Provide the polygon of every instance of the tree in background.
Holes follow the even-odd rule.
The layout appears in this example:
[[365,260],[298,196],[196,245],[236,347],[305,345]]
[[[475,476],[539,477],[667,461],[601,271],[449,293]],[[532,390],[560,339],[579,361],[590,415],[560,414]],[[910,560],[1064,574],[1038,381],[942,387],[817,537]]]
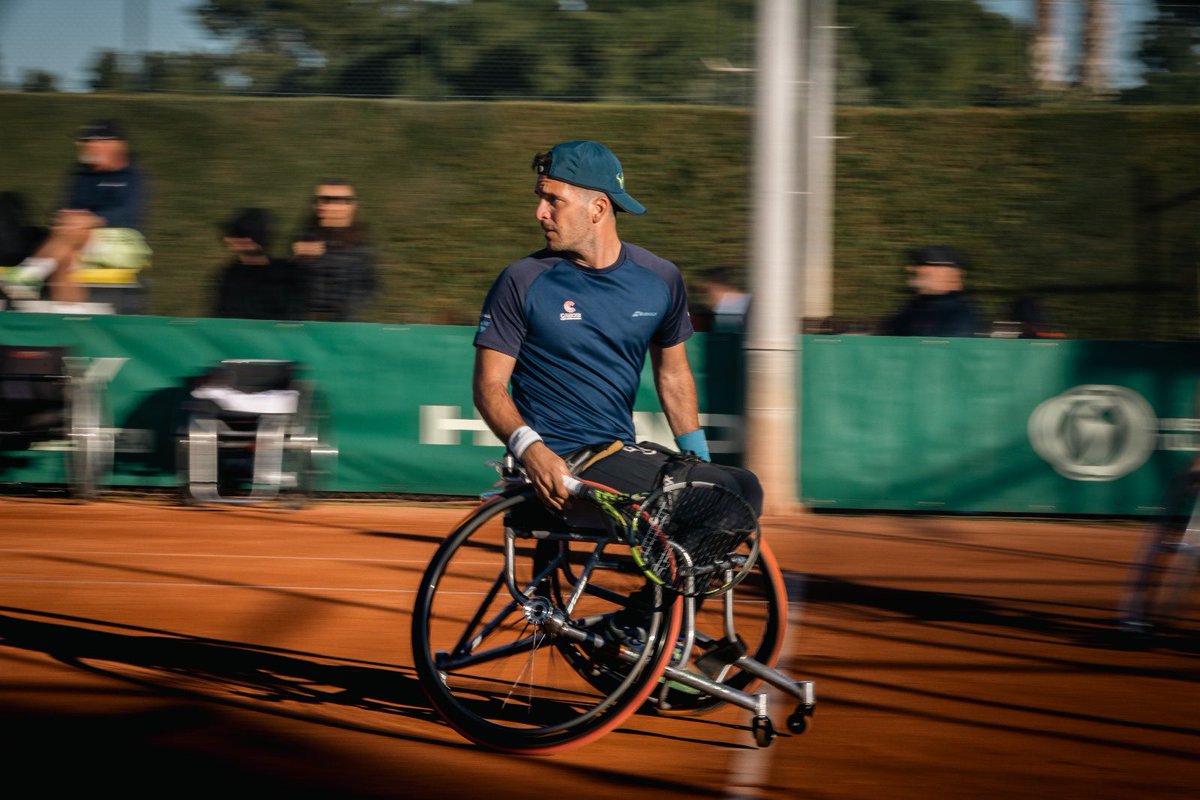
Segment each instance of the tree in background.
[[45,70],[25,70],[21,82],[21,91],[26,92],[59,92],[59,77],[55,74]]
[[1084,9],[1084,26],[1079,81],[1083,89],[1095,96],[1104,96],[1112,93],[1112,8],[1109,0],[1085,0]]
[[1031,52],[1033,77],[1036,87],[1042,91],[1055,91],[1065,87],[1064,52],[1064,41],[1058,30],[1059,14],[1062,4],[1061,0],[1036,0],[1035,19]]
[[839,0],[837,9],[839,25],[849,26],[857,57],[867,61],[865,80],[875,103],[894,105],[985,105],[1009,103],[1029,94],[1028,32],[1001,14],[989,12],[972,0],[945,0],[935,3],[924,0]]
[[[743,71],[713,68],[712,64],[753,65],[756,0],[659,0],[652,4],[618,0],[467,0],[435,3],[412,0],[290,0],[286,3],[263,3],[256,0],[207,0],[196,8],[206,29],[234,44],[231,60],[247,92],[498,99],[517,98],[578,101],[629,100],[747,103],[751,100],[752,80]],[[1008,103],[1030,87],[1026,57],[1028,32],[1002,15],[985,11],[975,0],[839,0],[839,23],[848,27],[839,46],[839,89],[852,102],[947,105]]]
[[1147,24],[1138,56],[1145,66],[1145,85],[1126,91],[1123,96],[1126,101],[1138,103],[1175,104],[1200,104],[1200,0],[1170,0],[1157,3],[1158,12],[1154,20]]
[[98,54],[92,63],[89,84],[94,92],[211,92],[222,89],[229,67],[225,56],[203,53],[145,53],[132,65],[127,64],[120,53],[108,50]]

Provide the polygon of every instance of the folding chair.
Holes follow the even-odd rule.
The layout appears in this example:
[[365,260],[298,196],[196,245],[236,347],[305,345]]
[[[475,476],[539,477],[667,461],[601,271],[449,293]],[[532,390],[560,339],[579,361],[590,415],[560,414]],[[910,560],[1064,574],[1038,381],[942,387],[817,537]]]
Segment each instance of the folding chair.
[[256,503],[281,499],[296,507],[303,505],[314,489],[318,456],[332,452],[320,445],[319,428],[324,414],[316,413],[316,389],[310,382],[297,379],[298,364],[286,360],[234,359],[221,361],[193,383],[186,407],[186,419],[179,443],[178,459],[184,503]]
[[116,432],[109,422],[105,399],[106,384],[124,362],[124,358],[96,359],[70,357],[66,347],[0,345],[0,450],[60,449],[66,451],[66,471],[69,490],[77,497],[92,498],[99,492],[111,468]]

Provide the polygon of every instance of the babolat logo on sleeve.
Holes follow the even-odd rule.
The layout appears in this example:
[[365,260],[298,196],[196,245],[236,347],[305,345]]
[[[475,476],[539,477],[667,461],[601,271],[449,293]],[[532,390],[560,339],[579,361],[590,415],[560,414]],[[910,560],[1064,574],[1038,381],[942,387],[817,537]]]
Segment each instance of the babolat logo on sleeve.
[[573,300],[568,300],[563,303],[563,313],[560,313],[560,320],[578,320],[582,319],[582,314],[576,310],[575,304]]
[[478,327],[478,332],[483,333],[490,325],[492,320],[490,314],[485,313],[481,315]]

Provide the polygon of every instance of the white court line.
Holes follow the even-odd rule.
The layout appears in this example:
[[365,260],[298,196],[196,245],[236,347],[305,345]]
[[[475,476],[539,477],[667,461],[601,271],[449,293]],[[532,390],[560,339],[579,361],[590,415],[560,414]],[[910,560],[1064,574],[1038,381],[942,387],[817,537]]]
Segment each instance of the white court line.
[[416,589],[401,589],[319,586],[256,584],[146,581],[89,580],[67,579],[40,579],[0,578],[0,584],[40,584],[73,585],[134,586],[151,587],[223,589],[260,589],[319,592],[353,592],[415,594]]
[[391,559],[364,557],[318,557],[266,555],[249,555],[210,553],[129,552],[121,551],[100,551],[61,549],[0,548],[0,553],[67,555],[83,556],[88,555],[157,557],[247,559],[351,562],[384,563],[428,563],[429,559]]

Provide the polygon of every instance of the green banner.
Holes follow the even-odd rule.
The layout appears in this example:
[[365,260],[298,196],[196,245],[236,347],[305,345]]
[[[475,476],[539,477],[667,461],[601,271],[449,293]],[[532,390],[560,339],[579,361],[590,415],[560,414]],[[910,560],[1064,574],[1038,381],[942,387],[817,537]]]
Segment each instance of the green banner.
[[1155,511],[1168,479],[1195,455],[1196,344],[1120,342],[805,336],[801,338],[803,371],[802,496],[811,507],[976,512],[1137,515]]
[[[410,326],[345,323],[309,323],[125,316],[69,316],[5,313],[0,314],[0,344],[67,346],[76,357],[127,358],[108,385],[107,396],[114,426],[120,429],[112,486],[168,486],[176,484],[175,447],[186,380],[225,358],[284,358],[303,364],[305,377],[319,385],[330,411],[330,424],[324,433],[338,450],[335,472],[321,488],[326,491],[451,494],[476,494],[490,487],[497,475],[484,462],[501,457],[503,450],[472,408],[473,328],[457,326]],[[705,392],[702,366],[713,347],[721,358],[741,352],[737,340],[715,336],[708,342],[699,336],[690,351],[704,402],[723,413],[707,414],[720,458],[731,459],[738,445],[737,364],[732,364],[710,398]],[[63,454],[52,450],[10,453],[0,455],[0,482],[64,483]],[[668,443],[672,440],[646,371],[635,411],[640,436]]]
[[[797,336],[803,411],[799,432],[800,496],[814,508],[1131,515],[1153,513],[1167,479],[1197,453],[1200,420],[1195,419],[1196,344],[1116,342]],[[62,345],[81,357],[125,359],[108,384],[107,399],[119,440],[111,485],[168,487],[177,483],[175,453],[186,381],[224,358],[278,358],[298,361],[326,398],[331,418],[323,434],[339,453],[323,491],[473,495],[490,487],[496,475],[484,462],[501,457],[502,449],[472,408],[473,328],[342,323],[307,323],[123,316],[71,316],[0,313],[0,344]],[[738,464],[743,450],[741,400],[745,384],[740,336],[716,333],[696,336],[688,345],[714,460]],[[64,443],[49,443],[51,449],[0,453],[0,482],[63,483]],[[672,442],[647,367],[634,410],[639,439]]]

